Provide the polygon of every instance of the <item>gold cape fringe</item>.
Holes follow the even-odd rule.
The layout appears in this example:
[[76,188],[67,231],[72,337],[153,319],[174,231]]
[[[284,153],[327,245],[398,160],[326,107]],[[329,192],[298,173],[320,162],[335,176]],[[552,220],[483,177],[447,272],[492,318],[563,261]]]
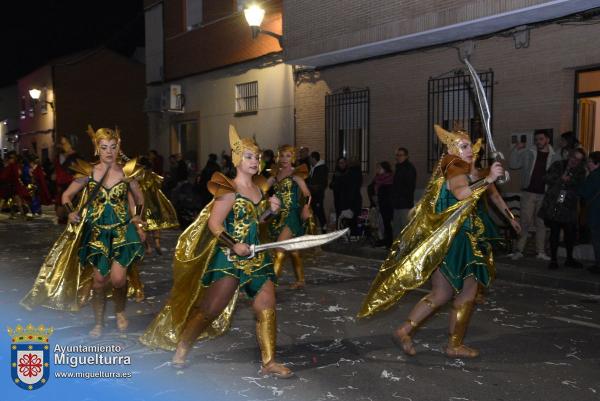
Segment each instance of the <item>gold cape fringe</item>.
[[374,280],[357,316],[363,318],[388,309],[399,301],[407,291],[420,287],[428,280],[430,276],[442,262],[455,236],[467,217],[471,214],[487,187],[476,189],[471,196],[453,205],[440,213],[435,213],[435,207],[440,191],[446,180],[438,166],[427,186],[425,193],[414,209],[411,220],[392,245],[389,255],[381,266],[379,272]]
[[[178,227],[179,225],[176,212],[172,204],[167,198],[160,188],[163,181],[163,177],[151,171],[145,170],[139,181],[144,197],[144,208],[145,220],[147,224],[146,231],[153,231]],[[160,216],[160,219],[155,219],[154,216]]]
[[[201,212],[197,218],[179,237],[175,251],[173,266],[173,286],[168,300],[166,304],[143,334],[140,339],[143,344],[151,348],[160,348],[171,351],[175,350],[189,313],[194,304],[201,298],[205,288],[201,284],[201,279],[216,250],[217,240],[208,228],[208,222],[213,204],[212,200]],[[228,305],[225,309],[198,338],[215,337],[224,333],[228,330],[235,307],[239,292],[237,290]]]

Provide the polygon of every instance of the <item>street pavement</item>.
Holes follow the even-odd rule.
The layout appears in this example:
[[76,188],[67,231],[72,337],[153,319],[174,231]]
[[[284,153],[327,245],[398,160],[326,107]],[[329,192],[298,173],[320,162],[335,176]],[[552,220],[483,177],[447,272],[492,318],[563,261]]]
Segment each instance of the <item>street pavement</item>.
[[[415,338],[418,356],[406,357],[390,340],[391,331],[405,319],[409,310],[424,294],[426,289],[414,291],[390,311],[365,321],[357,321],[355,316],[380,263],[376,260],[322,251],[306,262],[307,288],[302,291],[290,290],[291,266],[287,266],[278,288],[278,359],[295,371],[296,377],[285,380],[258,375],[260,355],[255,339],[254,318],[248,301],[239,302],[230,333],[219,338],[199,342],[190,355],[190,366],[183,370],[173,369],[169,363],[172,353],[144,348],[137,340],[167,298],[171,283],[171,256],[179,231],[164,232],[163,245],[170,250],[162,256],[151,255],[141,264],[141,275],[146,287],[146,299],[140,303],[129,302],[127,312],[130,317],[130,331],[124,336],[116,332],[111,302],[107,305],[108,319],[104,335],[97,341],[86,336],[94,321],[89,305],[76,314],[39,308],[29,313],[17,303],[28,291],[46,253],[61,229],[46,218],[29,221],[0,219],[0,308],[3,327],[30,323],[51,325],[56,329],[51,341],[62,345],[91,344],[120,345],[132,359],[133,379],[88,379],[86,394],[65,390],[57,399],[51,389],[66,388],[65,379],[52,378],[41,390],[26,392],[12,384],[6,368],[0,371],[0,399],[5,400],[103,400],[102,391],[117,390],[121,396],[109,399],[146,400],[381,400],[600,400],[599,364],[600,360],[600,296],[497,279],[488,293],[485,304],[478,306],[466,338],[467,344],[480,349],[481,357],[471,360],[446,357],[443,352],[447,338],[448,306],[444,307],[419,330]],[[1,353],[0,366],[8,366],[7,355]]]

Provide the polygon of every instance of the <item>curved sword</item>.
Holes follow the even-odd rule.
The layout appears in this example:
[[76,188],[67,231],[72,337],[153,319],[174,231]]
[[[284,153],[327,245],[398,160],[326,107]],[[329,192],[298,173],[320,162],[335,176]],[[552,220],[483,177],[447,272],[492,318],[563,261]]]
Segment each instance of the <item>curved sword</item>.
[[[497,151],[492,137],[490,123],[491,117],[491,113],[483,85],[476,71],[466,58],[463,61],[467,67],[473,83],[473,89],[479,108],[488,144],[491,152],[491,157],[496,161],[501,161],[505,159],[502,153]],[[509,181],[509,174],[505,171],[504,177],[498,177],[498,183],[502,184]]]
[[[256,253],[270,249],[277,248],[281,248],[287,251],[290,251],[304,249],[319,246],[332,241],[344,235],[348,232],[349,228],[335,231],[330,233],[315,235],[305,235],[281,241],[268,243],[257,245],[250,245],[250,254],[246,258],[252,258]],[[232,261],[229,248],[226,252],[228,260]]]

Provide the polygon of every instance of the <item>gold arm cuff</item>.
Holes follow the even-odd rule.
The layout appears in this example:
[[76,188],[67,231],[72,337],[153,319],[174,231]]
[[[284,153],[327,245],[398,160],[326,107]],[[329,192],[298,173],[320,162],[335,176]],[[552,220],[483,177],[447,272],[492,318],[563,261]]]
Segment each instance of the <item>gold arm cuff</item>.
[[72,213],[74,210],[74,208],[71,202],[66,202],[63,204],[63,208],[64,207],[67,209],[68,213]]
[[143,204],[136,204],[135,207],[135,211],[134,215],[137,216],[141,216],[143,211]]
[[224,230],[218,234],[217,239],[218,239],[220,243],[228,248],[233,250],[234,245],[237,243],[233,237],[228,233]]
[[487,180],[486,177],[475,182],[468,187],[473,191],[477,190],[478,189],[489,185],[490,184]]

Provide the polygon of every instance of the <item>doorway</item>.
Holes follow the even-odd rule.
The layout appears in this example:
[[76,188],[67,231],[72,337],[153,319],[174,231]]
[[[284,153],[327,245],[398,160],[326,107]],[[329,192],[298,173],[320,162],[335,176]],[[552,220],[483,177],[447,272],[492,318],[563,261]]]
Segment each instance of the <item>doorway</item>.
[[575,108],[574,123],[576,135],[584,150],[588,153],[594,151],[600,150],[600,68],[590,69],[576,71],[575,96]]

